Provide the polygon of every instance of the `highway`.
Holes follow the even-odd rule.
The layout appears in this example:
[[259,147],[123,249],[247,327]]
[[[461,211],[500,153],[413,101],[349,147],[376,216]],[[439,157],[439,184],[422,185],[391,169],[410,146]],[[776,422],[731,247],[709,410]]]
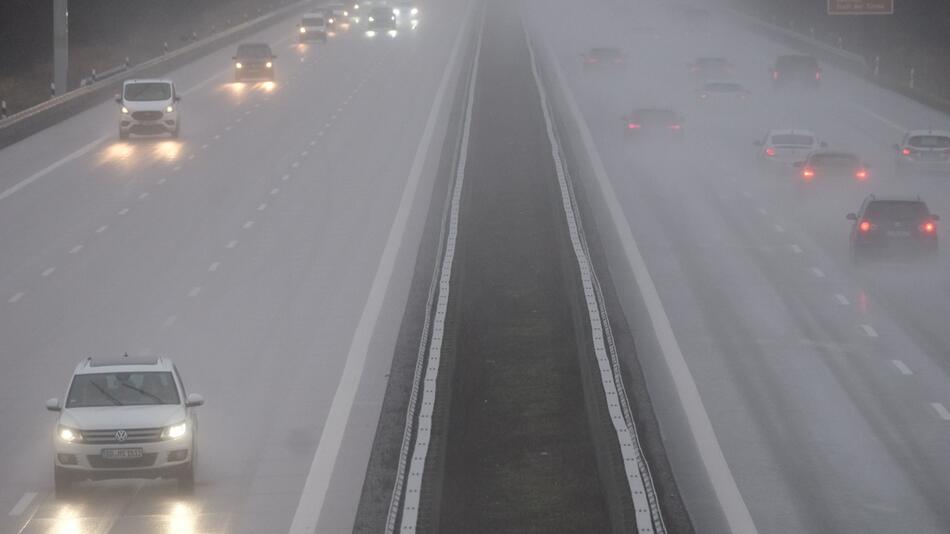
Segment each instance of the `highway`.
[[[322,44],[297,45],[294,16],[246,40],[269,42],[276,53],[276,83],[232,84],[231,45],[166,75],[183,91],[181,141],[148,139],[119,142],[116,137],[117,111],[114,102],[101,104],[0,152],[0,365],[0,533],[170,533],[217,532],[273,533],[351,530],[391,357],[434,180],[462,42],[459,30],[469,18],[465,2],[433,2],[415,32],[368,40],[357,27]],[[173,357],[190,392],[202,393],[208,402],[200,410],[197,488],[193,496],[180,496],[173,481],[115,481],[81,484],[81,496],[58,500],[52,494],[52,415],[42,409],[46,397],[62,397],[74,366],[85,357],[127,354]]]
[[[768,70],[777,55],[791,50],[715,11],[706,32],[675,18],[668,3],[597,1],[593,3],[528,1],[524,18],[535,38],[550,48],[577,102],[656,286],[741,496],[759,532],[922,532],[933,533],[950,531],[950,514],[945,504],[950,484],[946,447],[950,433],[950,332],[945,328],[950,310],[950,255],[945,250],[936,265],[880,264],[857,270],[848,263],[848,212],[856,211],[866,193],[921,194],[935,214],[950,213],[950,184],[945,177],[896,177],[891,146],[906,129],[950,126],[949,117],[824,63],[822,89],[813,95],[772,93]],[[772,128],[810,128],[831,147],[851,149],[871,165],[868,184],[843,184],[800,192],[792,177],[781,178],[759,171],[753,142]],[[725,531],[716,500],[707,490],[705,475],[685,455],[674,407],[655,404],[678,484],[698,532]],[[695,56],[726,55],[737,67],[736,78],[752,90],[752,103],[746,111],[703,109],[696,104],[687,79],[687,65]],[[637,108],[670,105],[685,115],[685,143],[643,143],[623,137],[621,116]],[[628,53],[626,65],[584,71],[579,55],[595,46],[618,46]],[[644,362],[647,379],[661,367],[657,362]]]

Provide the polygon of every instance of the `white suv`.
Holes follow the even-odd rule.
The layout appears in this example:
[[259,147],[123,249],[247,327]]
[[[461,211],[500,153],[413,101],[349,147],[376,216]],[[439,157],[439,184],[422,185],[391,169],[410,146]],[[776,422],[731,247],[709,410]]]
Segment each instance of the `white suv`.
[[308,13],[303,15],[301,22],[298,26],[299,28],[299,42],[303,42],[311,40],[319,40],[323,42],[327,42],[327,27],[325,15],[321,13]]
[[176,367],[169,358],[135,359],[127,357],[111,360],[85,359],[76,367],[63,402],[55,398],[47,400],[46,409],[59,413],[54,439],[54,481],[57,494],[66,494],[74,481],[122,478],[177,478],[181,490],[193,489],[195,475],[197,418],[194,409],[205,402],[201,395],[187,394]]
[[181,99],[172,81],[161,79],[125,80],[124,81],[121,95],[115,96],[115,101],[120,105],[119,130],[118,134],[120,139],[128,139],[129,134],[153,135],[157,134],[170,133],[173,138],[178,138],[180,130],[178,103]]

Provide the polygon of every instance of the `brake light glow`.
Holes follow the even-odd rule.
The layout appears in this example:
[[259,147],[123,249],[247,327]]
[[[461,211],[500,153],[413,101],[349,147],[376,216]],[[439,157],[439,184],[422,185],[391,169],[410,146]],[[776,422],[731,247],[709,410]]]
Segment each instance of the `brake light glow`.
[[859,224],[859,228],[861,232],[869,232],[874,226],[870,221],[866,220],[862,220]]
[[901,152],[902,152],[903,155],[907,156],[912,154],[912,150],[908,148],[903,148]]
[[868,175],[867,171],[863,169],[859,169],[855,174],[855,176],[857,179],[862,181],[867,179]]
[[769,147],[765,149],[765,154],[768,156],[775,156],[776,152],[774,148],[773,147]]
[[816,71],[815,76],[816,81],[820,81],[821,79],[821,73],[820,71]]
[[920,231],[926,234],[934,234],[936,231],[936,224],[932,221],[927,221],[920,225]]
[[773,71],[772,74],[773,80],[777,80],[779,78],[779,74],[778,71]]
[[669,127],[673,130],[679,130],[681,129],[681,125],[679,124],[673,124]]
[[585,62],[589,64],[599,63],[598,62],[598,60],[599,59],[587,57],[589,58],[585,58]]
[[633,123],[628,123],[628,129],[639,129],[641,126],[639,124]]
[[802,172],[802,174],[803,178],[807,181],[809,181],[815,177],[815,172],[814,170],[809,168],[805,168]]

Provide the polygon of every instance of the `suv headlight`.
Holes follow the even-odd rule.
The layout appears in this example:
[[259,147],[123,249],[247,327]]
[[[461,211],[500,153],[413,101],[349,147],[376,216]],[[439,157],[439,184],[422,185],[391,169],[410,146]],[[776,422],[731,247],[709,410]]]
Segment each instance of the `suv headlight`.
[[78,442],[82,441],[82,437],[80,431],[60,425],[58,425],[56,435],[63,441],[69,443]]
[[242,63],[240,62],[236,62],[235,64],[235,68],[238,69],[242,69],[243,67]]
[[413,15],[413,16],[418,14],[418,9],[414,7],[410,10],[410,14]]
[[181,423],[169,426],[164,429],[161,436],[162,439],[171,440],[180,438],[186,434],[187,430],[187,422],[181,422]]
[[299,31],[301,34],[306,33],[306,28],[304,27],[300,27]]

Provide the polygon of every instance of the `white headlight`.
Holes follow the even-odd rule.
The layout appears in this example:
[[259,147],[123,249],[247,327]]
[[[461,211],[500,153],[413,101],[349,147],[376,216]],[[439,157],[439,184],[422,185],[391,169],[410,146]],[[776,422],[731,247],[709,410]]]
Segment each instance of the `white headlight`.
[[306,28],[302,27],[300,27],[299,32],[302,33],[306,33]]
[[411,15],[417,15],[418,13],[418,9],[414,7],[413,7],[410,12]]
[[374,20],[375,20],[373,16],[369,16],[371,17],[368,17],[368,21],[370,22],[374,22]]
[[375,37],[376,33],[376,32],[372,30],[368,30],[367,32],[366,30],[366,36],[369,37]]
[[392,12],[393,12],[394,15],[400,15],[400,9],[398,8],[393,8]]
[[272,62],[269,61],[265,63],[266,68],[272,68],[273,65]]
[[76,441],[80,437],[78,432],[68,428],[60,426],[58,430],[58,435],[63,441],[71,443],[71,442]]
[[166,107],[165,111],[166,113],[170,113],[174,112],[174,107],[170,105]]
[[121,112],[124,114],[128,114],[129,112],[129,110],[124,106],[121,107]]
[[187,430],[187,422],[183,422],[178,424],[166,427],[161,436],[165,439],[169,439],[173,440],[184,436]]
[[238,62],[234,64],[237,69],[242,69],[243,67],[242,63]]

